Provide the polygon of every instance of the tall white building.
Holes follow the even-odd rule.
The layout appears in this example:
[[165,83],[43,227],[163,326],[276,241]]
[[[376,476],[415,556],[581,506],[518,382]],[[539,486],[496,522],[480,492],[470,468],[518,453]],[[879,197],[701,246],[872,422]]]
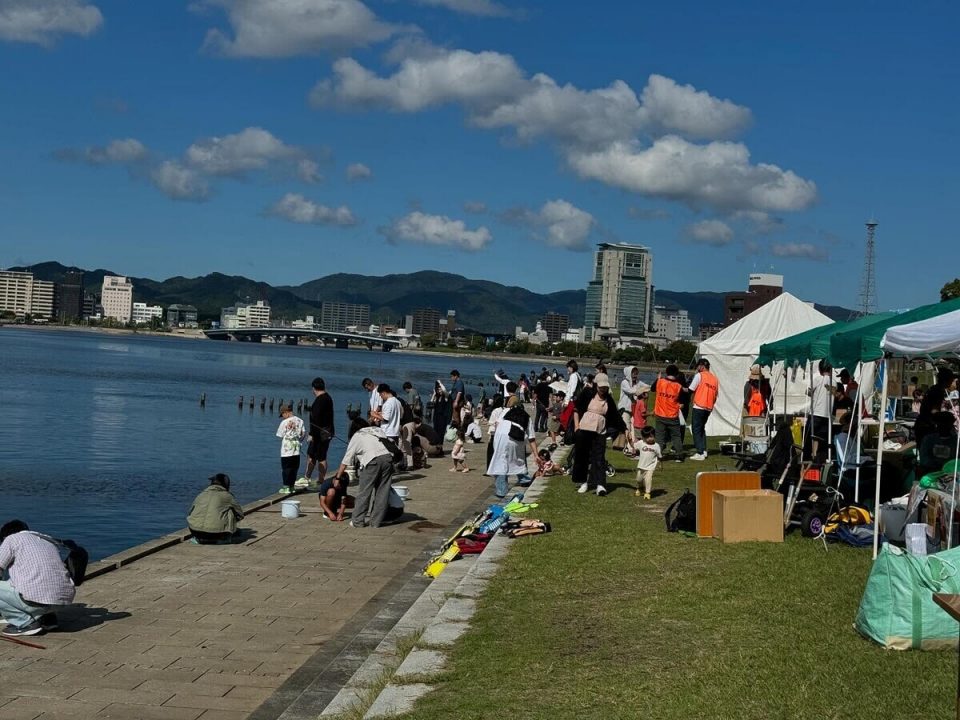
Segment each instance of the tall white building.
[[30,315],[36,318],[51,318],[54,314],[54,308],[55,286],[52,282],[36,280],[31,272],[0,271],[0,311],[12,312],[19,317]]
[[146,324],[150,323],[152,319],[157,318],[162,319],[163,315],[163,309],[160,305],[149,306],[145,303],[138,302],[134,302],[132,306],[132,322],[135,324]]
[[653,322],[654,330],[656,335],[671,341],[692,337],[692,325],[687,310],[678,308],[669,308],[662,306],[655,306]]
[[254,328],[271,327],[271,310],[268,303],[261,300],[254,304],[240,303],[232,307],[221,308],[221,321],[220,328],[225,329]]
[[131,322],[133,314],[133,286],[127,277],[120,276],[104,276],[101,295],[101,304],[103,308],[103,317],[114,319],[123,324]]
[[617,331],[620,335],[641,337],[647,335],[653,319],[653,258],[650,249],[644,246],[621,243],[599,243],[595,258],[593,279],[588,283],[586,299],[585,326],[589,330],[606,330]]

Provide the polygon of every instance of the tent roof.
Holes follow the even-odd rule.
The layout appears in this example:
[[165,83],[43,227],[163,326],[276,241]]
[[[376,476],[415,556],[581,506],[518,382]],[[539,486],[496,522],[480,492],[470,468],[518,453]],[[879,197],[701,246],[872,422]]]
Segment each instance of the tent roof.
[[928,319],[889,328],[884,335],[880,343],[882,350],[893,355],[911,358],[938,355],[951,353],[960,354],[960,308]]
[[896,314],[889,312],[876,315],[865,316],[854,320],[843,322],[836,322],[826,325],[812,328],[801,333],[761,346],[757,363],[770,366],[773,362],[782,360],[789,364],[798,363],[802,364],[810,360],[828,357],[830,350],[830,339],[834,333],[850,331]]
[[781,339],[812,328],[830,324],[830,318],[789,293],[784,292],[778,297],[755,310],[715,335],[700,343],[698,350],[701,356],[722,355],[749,355],[755,358],[761,344]]
[[830,343],[830,353],[827,357],[835,367],[853,367],[858,362],[865,362],[879,359],[884,355],[880,343],[884,335],[889,328],[908,324],[943,315],[960,309],[960,297],[949,301],[922,306],[894,316],[882,319],[848,332],[841,332],[832,336]]

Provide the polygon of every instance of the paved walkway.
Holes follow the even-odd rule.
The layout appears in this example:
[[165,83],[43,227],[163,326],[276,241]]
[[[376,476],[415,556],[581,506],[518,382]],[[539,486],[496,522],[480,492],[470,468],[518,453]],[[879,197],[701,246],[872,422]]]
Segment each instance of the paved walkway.
[[[61,613],[62,631],[28,639],[46,647],[43,651],[0,641],[0,719],[115,718],[174,720],[241,720],[251,715],[274,718],[283,710],[282,695],[291,692],[291,683],[283,684],[302,666],[307,671],[343,627],[385,589],[406,583],[428,550],[435,548],[445,529],[464,512],[479,510],[492,485],[480,472],[485,445],[476,445],[471,454],[473,473],[449,473],[450,459],[435,461],[430,469],[396,481],[411,488],[403,523],[379,529],[357,529],[322,518],[315,494],[299,496],[308,515],[295,520],[283,520],[276,504],[251,513],[242,525],[253,533],[244,543],[231,546],[201,546],[180,542],[92,579],[77,591],[80,608]],[[122,562],[138,554],[133,551],[111,559]]]

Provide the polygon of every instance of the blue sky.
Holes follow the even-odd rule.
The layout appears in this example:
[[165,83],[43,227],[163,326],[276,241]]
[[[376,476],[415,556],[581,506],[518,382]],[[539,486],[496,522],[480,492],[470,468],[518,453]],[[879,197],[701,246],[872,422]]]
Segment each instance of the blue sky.
[[877,216],[879,307],[905,307],[935,301],[940,286],[960,273],[955,258],[952,218],[958,195],[958,60],[952,33],[960,17],[956,4],[941,2],[802,3],[731,3],[507,2],[475,0],[0,0],[0,266],[51,260],[157,278],[221,271],[291,285],[334,272],[381,273],[439,269],[545,291],[585,287],[597,241],[637,242],[653,248],[655,285],[670,290],[740,290],[750,271],[781,272],[789,292],[818,302],[855,306],[861,277],[865,219]]

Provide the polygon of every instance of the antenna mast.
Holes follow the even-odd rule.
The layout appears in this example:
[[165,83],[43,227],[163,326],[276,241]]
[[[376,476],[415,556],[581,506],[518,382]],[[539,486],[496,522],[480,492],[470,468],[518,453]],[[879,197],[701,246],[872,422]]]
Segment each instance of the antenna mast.
[[860,293],[860,316],[866,316],[877,312],[877,302],[875,268],[875,232],[878,224],[872,217],[866,224],[866,244],[864,266],[864,271]]

